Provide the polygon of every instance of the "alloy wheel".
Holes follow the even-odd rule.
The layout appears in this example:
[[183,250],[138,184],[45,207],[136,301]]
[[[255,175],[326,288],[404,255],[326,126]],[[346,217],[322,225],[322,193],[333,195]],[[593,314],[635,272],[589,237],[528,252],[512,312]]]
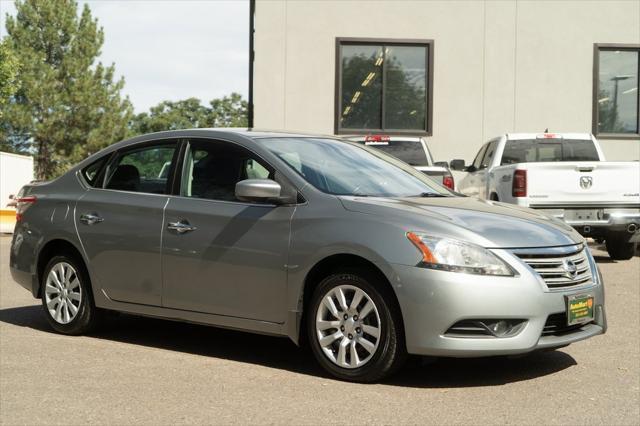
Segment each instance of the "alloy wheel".
[[317,339],[325,356],[335,364],[343,368],[351,369],[361,367],[371,360],[379,345],[381,334],[381,322],[377,307],[368,294],[358,287],[347,285],[340,285],[329,290],[322,299],[317,311],[315,326]]
[[45,299],[48,312],[55,321],[60,324],[67,324],[73,320],[78,314],[82,300],[82,290],[77,272],[68,262],[59,262],[52,266],[46,279],[45,288]]

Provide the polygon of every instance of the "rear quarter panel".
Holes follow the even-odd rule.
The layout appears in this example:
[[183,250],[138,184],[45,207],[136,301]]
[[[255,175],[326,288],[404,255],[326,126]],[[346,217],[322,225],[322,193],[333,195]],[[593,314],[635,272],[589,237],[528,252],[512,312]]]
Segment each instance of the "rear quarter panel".
[[37,196],[37,201],[25,211],[22,221],[17,223],[13,236],[10,254],[10,267],[14,276],[19,276],[23,280],[28,276],[31,280],[33,293],[36,297],[38,287],[37,266],[40,253],[42,249],[48,242],[60,239],[72,244],[82,255],[83,252],[75,228],[73,211],[75,207],[75,202],[85,190],[73,172],[47,184],[29,187],[25,195],[33,195]]

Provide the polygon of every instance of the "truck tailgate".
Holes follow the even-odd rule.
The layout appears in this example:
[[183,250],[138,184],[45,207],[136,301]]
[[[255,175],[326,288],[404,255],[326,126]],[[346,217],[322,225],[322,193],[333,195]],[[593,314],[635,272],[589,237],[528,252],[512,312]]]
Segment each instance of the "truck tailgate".
[[517,169],[527,169],[527,191],[530,206],[558,205],[640,205],[640,162],[541,162],[534,163],[518,164]]

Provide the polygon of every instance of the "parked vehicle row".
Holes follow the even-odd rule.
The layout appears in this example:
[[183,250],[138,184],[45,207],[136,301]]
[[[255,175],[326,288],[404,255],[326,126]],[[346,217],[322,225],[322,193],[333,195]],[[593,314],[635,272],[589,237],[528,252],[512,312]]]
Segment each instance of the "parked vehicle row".
[[366,145],[325,137],[249,131],[200,130],[166,132],[142,136],[107,147],[51,182],[25,186],[17,203],[18,217],[9,256],[12,277],[41,301],[49,325],[62,334],[83,334],[92,329],[106,309],[288,337],[296,343],[305,335],[318,362],[335,377],[356,381],[375,381],[396,371],[408,354],[459,357],[508,355],[561,347],[605,332],[607,328],[602,277],[581,235],[561,221],[533,210],[458,195],[409,165]]

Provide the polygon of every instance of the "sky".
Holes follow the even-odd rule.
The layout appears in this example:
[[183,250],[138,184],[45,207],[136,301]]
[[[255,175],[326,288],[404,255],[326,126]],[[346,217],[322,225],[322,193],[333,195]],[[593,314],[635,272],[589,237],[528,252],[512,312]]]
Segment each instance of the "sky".
[[[117,75],[125,78],[124,94],[129,96],[136,112],[142,112],[164,100],[177,100],[193,97],[199,98],[206,104],[212,99],[237,92],[246,98],[248,91],[248,38],[249,0],[90,0],[79,2],[79,11],[86,2],[90,7],[93,15],[104,29],[105,39],[99,60],[105,64],[115,63]],[[6,36],[5,14],[14,15],[16,11],[13,0],[0,0],[0,37]]]

